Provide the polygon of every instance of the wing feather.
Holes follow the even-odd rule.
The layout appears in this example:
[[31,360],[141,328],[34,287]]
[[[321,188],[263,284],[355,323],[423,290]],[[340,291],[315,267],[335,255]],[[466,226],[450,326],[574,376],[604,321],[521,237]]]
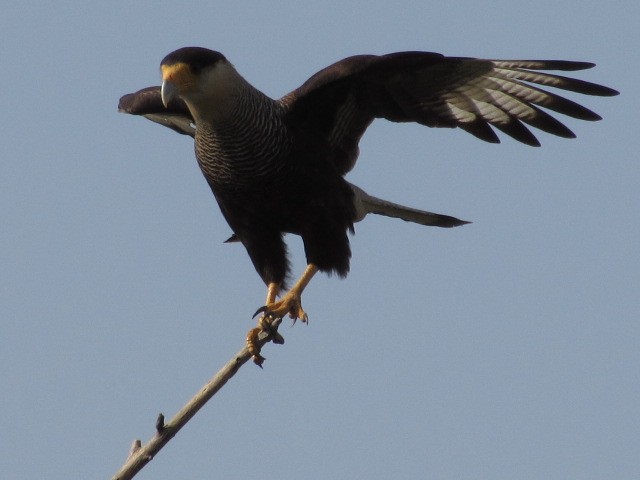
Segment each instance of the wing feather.
[[118,111],[133,115],[140,115],[154,122],[165,126],[179,133],[193,137],[195,136],[195,130],[194,121],[185,103],[177,97],[170,102],[168,108],[164,107],[161,97],[161,86],[152,86],[140,90],[134,93],[128,94],[121,97],[118,106]]
[[593,63],[552,60],[486,60],[463,57],[445,57],[439,54],[423,52],[402,52],[381,56],[359,56],[347,58],[320,71],[299,88],[280,100],[288,111],[288,118],[295,127],[324,137],[334,153],[333,161],[339,172],[346,173],[354,166],[358,153],[358,142],[368,126],[377,117],[396,122],[416,122],[431,127],[460,128],[487,142],[500,143],[494,128],[527,145],[538,146],[540,142],[526,125],[560,137],[573,138],[575,134],[560,121],[542,109],[583,120],[594,121],[602,117],[580,104],[540,87],[551,87],[585,95],[610,96],[619,93],[610,88],[582,80],[549,73],[548,70],[575,71],[592,68]]

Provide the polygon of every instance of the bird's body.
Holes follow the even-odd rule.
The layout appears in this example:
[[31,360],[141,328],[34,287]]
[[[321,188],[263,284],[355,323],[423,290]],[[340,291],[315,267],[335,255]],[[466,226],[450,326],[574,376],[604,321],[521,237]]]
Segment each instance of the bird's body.
[[[299,300],[303,289],[316,271],[347,275],[351,253],[347,234],[366,213],[379,213],[427,225],[450,227],[468,223],[452,217],[408,208],[369,196],[343,178],[357,162],[359,140],[375,117],[398,122],[417,122],[430,127],[459,127],[487,142],[499,142],[492,126],[525,144],[536,146],[540,144],[525,124],[559,136],[571,138],[574,133],[540,107],[585,120],[596,120],[601,117],[578,104],[535,86],[544,85],[591,95],[613,95],[618,92],[596,84],[543,72],[547,70],[580,70],[594,65],[581,62],[523,60],[507,61],[449,57],[427,52],[404,52],[381,56],[364,55],[347,58],[318,72],[299,88],[279,100],[271,99],[249,84],[221,53],[191,46],[169,54],[162,62],[163,88],[151,87],[121,98],[120,109],[129,113],[144,115],[181,133],[195,135],[195,153],[201,169],[236,239],[243,243],[259,275],[268,286],[266,310],[277,317],[287,314],[307,320]],[[276,302],[289,271],[283,234],[290,233],[302,236],[308,265],[304,275],[280,301]]]
[[283,233],[299,234],[303,240],[308,261],[323,271],[346,275],[349,267],[349,244],[346,231],[351,229],[356,215],[352,189],[335,169],[327,168],[328,147],[322,140],[297,131],[295,124],[286,124],[287,111],[283,103],[270,98],[251,86],[235,72],[230,72],[234,79],[233,87],[224,98],[225,106],[202,112],[193,107],[192,112],[196,113],[195,153],[200,167],[213,192],[223,214],[238,240],[245,246],[258,273],[267,285],[274,283],[283,286],[288,272],[288,265]]

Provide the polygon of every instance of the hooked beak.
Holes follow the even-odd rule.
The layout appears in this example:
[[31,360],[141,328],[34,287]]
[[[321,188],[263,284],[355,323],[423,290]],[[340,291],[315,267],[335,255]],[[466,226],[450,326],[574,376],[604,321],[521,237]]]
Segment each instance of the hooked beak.
[[164,79],[162,83],[161,90],[161,98],[165,108],[168,108],[168,105],[172,99],[176,97],[178,93],[178,89],[174,83],[170,80]]

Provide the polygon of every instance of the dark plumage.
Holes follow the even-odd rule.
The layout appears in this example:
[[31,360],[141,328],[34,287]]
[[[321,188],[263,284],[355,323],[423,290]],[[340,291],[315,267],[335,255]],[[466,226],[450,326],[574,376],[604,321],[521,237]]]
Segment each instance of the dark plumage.
[[[429,127],[458,127],[487,142],[500,143],[494,128],[527,145],[540,145],[528,126],[562,137],[575,137],[569,129],[541,108],[584,120],[597,120],[601,117],[581,105],[538,87],[547,86],[588,95],[609,96],[618,92],[597,84],[544,72],[548,70],[574,71],[593,67],[592,63],[546,60],[483,60],[420,52],[403,52],[380,56],[363,55],[346,58],[318,72],[298,88],[279,100],[268,98],[243,79],[221,53],[190,46],[171,53],[162,61],[163,86],[148,88],[121,98],[120,111],[144,116],[186,135],[195,136],[196,158],[234,235],[232,239],[242,241],[259,275],[269,287],[266,310],[278,318],[286,314],[307,320],[299,299],[303,289],[317,270],[347,275],[351,255],[347,232],[368,213],[379,213],[427,225],[450,227],[467,223],[452,217],[411,209],[370,196],[344,180],[358,158],[358,142],[375,117],[397,122],[416,122]],[[304,275],[280,301],[276,302],[289,271],[283,237],[286,232],[302,236],[308,265]]]

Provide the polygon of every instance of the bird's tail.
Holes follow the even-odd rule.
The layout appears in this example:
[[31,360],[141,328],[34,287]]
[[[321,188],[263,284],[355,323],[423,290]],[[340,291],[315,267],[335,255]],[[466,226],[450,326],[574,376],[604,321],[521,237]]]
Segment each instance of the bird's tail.
[[357,212],[357,217],[356,221],[360,221],[369,213],[402,219],[402,220],[428,226],[433,226],[449,228],[471,223],[451,216],[434,213],[408,207],[378,198],[368,194],[360,188],[350,183],[350,185],[354,192],[355,201]]

